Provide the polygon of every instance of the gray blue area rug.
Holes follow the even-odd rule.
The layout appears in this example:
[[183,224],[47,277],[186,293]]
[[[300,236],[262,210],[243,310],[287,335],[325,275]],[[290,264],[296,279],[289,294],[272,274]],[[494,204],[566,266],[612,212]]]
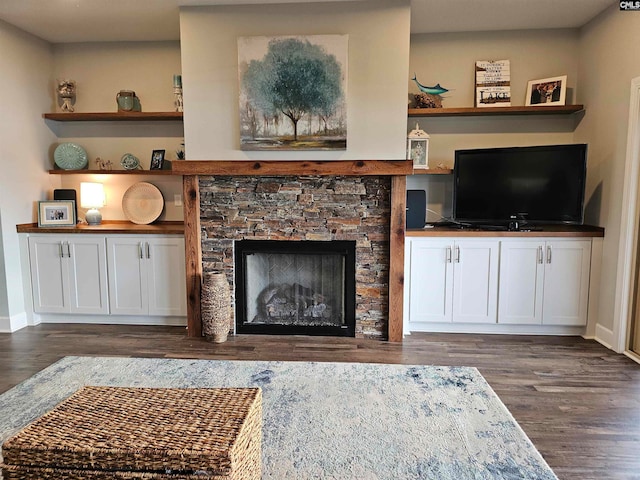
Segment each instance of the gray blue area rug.
[[158,387],[235,387],[260,386],[263,391],[263,479],[407,480],[412,479],[447,480],[518,479],[543,480],[558,479],[476,368],[336,363],[271,362],[92,357],[66,357],[0,396],[0,437],[2,441],[47,411],[83,385]]

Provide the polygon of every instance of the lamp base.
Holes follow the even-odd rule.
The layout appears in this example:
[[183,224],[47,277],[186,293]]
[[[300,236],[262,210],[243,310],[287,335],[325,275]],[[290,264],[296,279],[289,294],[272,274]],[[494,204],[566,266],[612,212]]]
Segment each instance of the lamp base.
[[102,216],[98,209],[92,208],[87,211],[85,216],[85,220],[86,220],[88,225],[100,225],[102,220]]

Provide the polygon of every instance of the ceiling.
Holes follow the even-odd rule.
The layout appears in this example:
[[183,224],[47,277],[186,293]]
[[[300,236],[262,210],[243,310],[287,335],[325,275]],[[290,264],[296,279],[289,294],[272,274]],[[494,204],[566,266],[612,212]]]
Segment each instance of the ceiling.
[[[179,10],[180,6],[294,3],[307,3],[313,0],[0,0],[0,19],[21,29],[52,43],[107,41],[148,41],[179,40]],[[618,4],[612,0],[411,0],[411,33],[432,33],[474,31],[487,31],[557,28],[579,28],[607,8]],[[327,3],[346,1],[350,0],[314,0]],[[385,0],[391,3],[398,0]]]

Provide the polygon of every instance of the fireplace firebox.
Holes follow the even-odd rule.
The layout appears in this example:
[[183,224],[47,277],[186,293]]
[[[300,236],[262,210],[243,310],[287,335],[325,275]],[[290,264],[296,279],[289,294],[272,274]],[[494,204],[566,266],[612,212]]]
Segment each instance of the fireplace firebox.
[[355,241],[298,241],[276,240],[239,240],[234,243],[236,282],[236,333],[355,336]]

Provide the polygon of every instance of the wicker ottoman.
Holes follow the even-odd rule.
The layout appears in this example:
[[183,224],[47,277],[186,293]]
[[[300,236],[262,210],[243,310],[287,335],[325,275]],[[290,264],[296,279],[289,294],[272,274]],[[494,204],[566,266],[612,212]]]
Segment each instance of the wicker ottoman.
[[2,446],[4,461],[2,468],[5,480],[24,479],[174,479],[259,480],[261,476],[261,390],[256,388],[167,389],[103,387],[84,387],[8,440]]

